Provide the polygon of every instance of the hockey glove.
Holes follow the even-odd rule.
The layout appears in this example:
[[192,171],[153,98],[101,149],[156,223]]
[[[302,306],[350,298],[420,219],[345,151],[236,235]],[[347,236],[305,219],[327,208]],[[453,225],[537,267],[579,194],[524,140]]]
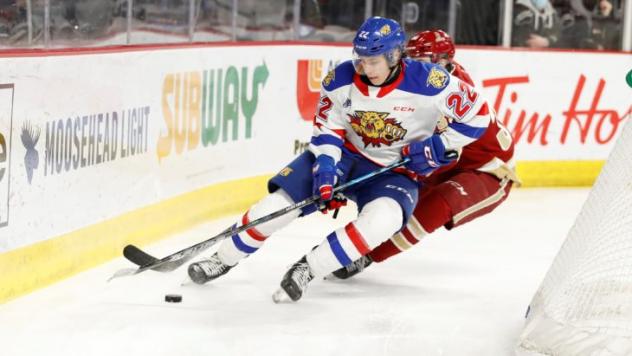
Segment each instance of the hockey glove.
[[405,146],[402,150],[402,155],[405,157],[410,157],[410,162],[405,166],[409,169],[420,175],[427,175],[441,166],[451,163],[456,157],[453,155],[446,154],[445,147],[439,136],[435,134],[425,140],[413,142]]
[[330,201],[333,197],[333,188],[338,181],[338,174],[336,165],[333,158],[327,155],[322,154],[317,157],[312,169],[313,177],[313,194],[320,196],[323,202]]
[[333,216],[334,220],[337,216],[339,209],[347,205],[347,198],[340,192],[336,192],[333,196],[331,200],[326,201],[322,201],[318,208],[323,214],[327,214],[330,209],[335,211]]

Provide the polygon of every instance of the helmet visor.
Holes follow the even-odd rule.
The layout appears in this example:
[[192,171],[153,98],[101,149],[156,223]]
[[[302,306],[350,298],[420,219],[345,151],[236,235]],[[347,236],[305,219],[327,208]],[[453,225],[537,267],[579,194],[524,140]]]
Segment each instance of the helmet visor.
[[354,50],[352,54],[352,62],[355,69],[358,74],[363,75],[365,74],[365,68],[368,66],[378,66],[382,63],[382,59],[385,59],[389,68],[393,67],[397,64],[401,57],[401,51],[396,48],[384,53],[373,56],[361,56]]

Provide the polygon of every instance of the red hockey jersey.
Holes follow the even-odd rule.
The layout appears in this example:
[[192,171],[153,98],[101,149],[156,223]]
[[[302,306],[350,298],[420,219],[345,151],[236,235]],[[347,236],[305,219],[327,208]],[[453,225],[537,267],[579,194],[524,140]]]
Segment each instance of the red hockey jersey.
[[[472,169],[487,172],[495,175],[500,179],[507,178],[519,184],[519,180],[515,172],[514,149],[514,144],[513,139],[509,131],[496,118],[496,114],[490,106],[486,108],[491,112],[491,118],[487,129],[483,135],[476,140],[463,147],[457,162],[441,168],[431,176],[424,178],[431,180],[433,175],[438,175],[437,173],[453,169],[460,170],[467,170]],[[448,69],[452,75],[473,86],[473,82],[470,76],[460,64],[452,62]],[[437,128],[437,132],[442,132],[449,124],[450,119],[444,116],[439,121]]]

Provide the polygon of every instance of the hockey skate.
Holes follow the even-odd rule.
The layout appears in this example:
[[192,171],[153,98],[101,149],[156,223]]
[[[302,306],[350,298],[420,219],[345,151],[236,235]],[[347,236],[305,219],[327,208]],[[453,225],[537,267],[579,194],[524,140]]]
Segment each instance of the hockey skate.
[[339,279],[344,280],[352,277],[362,272],[366,268],[374,262],[368,255],[365,255],[356,260],[349,265],[341,268],[335,271],[328,275],[325,279]]
[[192,281],[197,284],[204,284],[225,274],[233,267],[225,264],[221,261],[217,253],[208,258],[191,264],[188,266],[188,274]]
[[282,286],[273,295],[273,301],[276,303],[285,302],[291,300],[295,302],[300,299],[307,288],[308,283],[314,278],[314,276],[308,263],[304,255],[300,260],[291,266],[284,276],[280,284]]

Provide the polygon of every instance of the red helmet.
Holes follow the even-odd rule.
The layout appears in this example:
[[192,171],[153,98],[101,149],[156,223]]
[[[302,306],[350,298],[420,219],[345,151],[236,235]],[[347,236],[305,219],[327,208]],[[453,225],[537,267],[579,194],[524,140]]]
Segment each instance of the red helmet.
[[405,49],[407,55],[414,59],[426,56],[430,56],[432,62],[435,63],[441,58],[446,58],[451,61],[454,57],[455,53],[455,46],[450,36],[445,31],[436,29],[417,32],[408,42]]

